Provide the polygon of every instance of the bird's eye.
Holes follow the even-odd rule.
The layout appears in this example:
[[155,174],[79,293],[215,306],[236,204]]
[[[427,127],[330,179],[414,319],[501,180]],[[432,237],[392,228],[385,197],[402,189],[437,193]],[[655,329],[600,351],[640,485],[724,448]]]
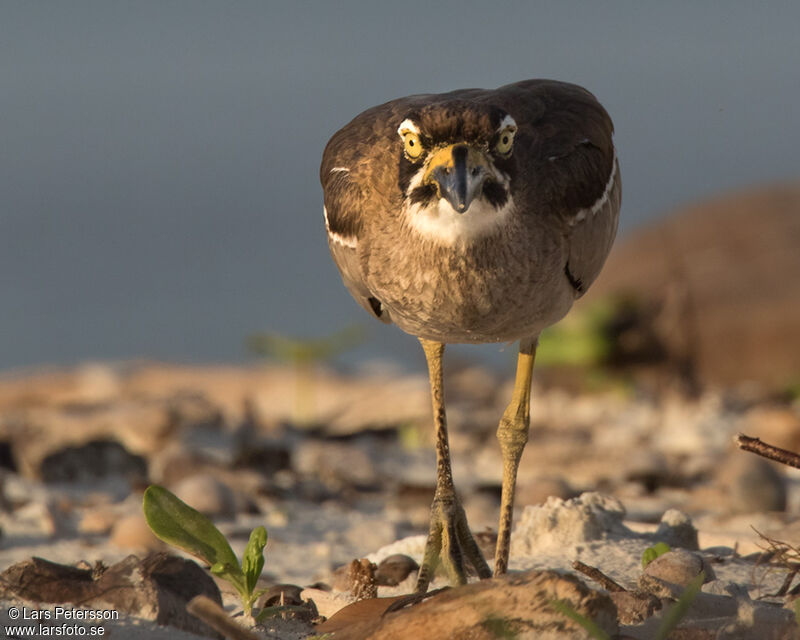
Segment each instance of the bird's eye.
[[404,142],[404,149],[405,153],[409,158],[414,159],[418,158],[423,153],[423,149],[418,135],[412,132],[407,132],[403,134]]
[[497,152],[503,155],[510,153],[513,144],[516,127],[507,127],[501,132],[495,147]]

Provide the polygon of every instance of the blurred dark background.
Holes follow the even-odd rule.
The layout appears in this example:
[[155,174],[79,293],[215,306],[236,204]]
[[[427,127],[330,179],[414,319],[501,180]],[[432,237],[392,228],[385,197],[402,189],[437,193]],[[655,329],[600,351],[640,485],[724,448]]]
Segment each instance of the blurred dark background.
[[[797,119],[800,90],[797,31],[800,3],[789,1],[763,3],[561,3],[405,2],[386,6],[365,2],[138,2],[0,3],[0,369],[97,359],[156,358],[186,362],[237,361],[247,358],[244,337],[263,329],[314,338],[368,318],[346,293],[327,252],[317,171],[323,148],[331,134],[365,108],[402,95],[474,86],[493,87],[523,78],[551,77],[581,84],[596,94],[614,118],[624,185],[622,235],[684,204],[730,190],[797,177]],[[374,323],[368,342],[349,356],[354,361],[383,355],[406,364],[418,361],[411,338]],[[461,348],[458,352],[488,360],[511,357],[513,349],[495,346]]]

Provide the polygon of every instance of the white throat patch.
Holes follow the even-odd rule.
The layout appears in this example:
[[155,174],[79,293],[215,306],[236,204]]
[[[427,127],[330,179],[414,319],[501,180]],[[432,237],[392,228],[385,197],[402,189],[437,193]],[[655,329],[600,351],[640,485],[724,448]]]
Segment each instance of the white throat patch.
[[427,204],[415,203],[406,205],[404,212],[409,225],[416,231],[427,238],[441,245],[452,246],[459,242],[469,242],[489,233],[504,223],[514,208],[513,200],[510,196],[508,201],[499,209],[480,198],[473,201],[465,213],[457,213],[446,199],[441,199],[436,202]]
[[[412,203],[406,198],[403,212],[410,227],[425,237],[441,245],[452,246],[459,242],[470,242],[493,231],[503,224],[515,208],[511,195],[502,207],[497,208],[479,197],[474,200],[467,211],[463,213],[456,212],[444,197],[433,203]],[[422,183],[423,168],[411,179],[407,192],[410,193]],[[495,170],[495,178],[504,185],[508,185],[508,177]]]

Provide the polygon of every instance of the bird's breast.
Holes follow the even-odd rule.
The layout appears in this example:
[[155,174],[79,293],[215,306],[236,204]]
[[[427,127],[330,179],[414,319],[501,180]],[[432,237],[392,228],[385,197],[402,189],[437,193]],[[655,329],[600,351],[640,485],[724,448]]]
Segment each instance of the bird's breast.
[[445,342],[464,342],[471,343],[509,341],[525,336],[537,335],[542,328],[557,321],[569,310],[574,296],[563,273],[566,251],[562,235],[539,227],[529,228],[510,222],[491,234],[467,241],[450,244],[438,243],[405,226],[391,231],[391,224],[374,234],[366,266],[368,287],[388,310],[393,321],[402,329],[411,334]]

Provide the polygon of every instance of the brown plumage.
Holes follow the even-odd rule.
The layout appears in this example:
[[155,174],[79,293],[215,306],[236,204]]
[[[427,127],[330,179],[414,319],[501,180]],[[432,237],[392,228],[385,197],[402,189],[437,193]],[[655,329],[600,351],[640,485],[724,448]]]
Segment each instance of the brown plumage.
[[433,559],[422,566],[418,588],[425,590],[433,561],[440,552],[448,557],[453,581],[464,581],[463,552],[482,576],[488,571],[473,552],[471,538],[449,478],[449,463],[443,404],[436,387],[441,365],[437,343],[522,341],[516,393],[498,433],[511,469],[505,471],[503,504],[496,570],[504,571],[516,466],[527,436],[528,393],[535,341],[541,330],[559,320],[597,277],[613,242],[617,227],[621,190],[610,117],[589,92],[575,85],[547,80],[528,80],[493,90],[468,89],[443,94],[411,96],[386,103],[361,113],[332,137],[323,154],[321,173],[330,250],[348,290],[369,313],[422,339],[430,363],[437,428],[440,465],[429,546]]

